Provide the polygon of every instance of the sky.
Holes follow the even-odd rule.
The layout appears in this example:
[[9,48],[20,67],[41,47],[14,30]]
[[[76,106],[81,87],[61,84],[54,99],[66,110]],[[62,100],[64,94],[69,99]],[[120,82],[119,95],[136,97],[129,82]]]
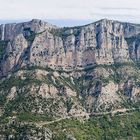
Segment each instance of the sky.
[[140,23],[140,0],[0,0],[0,22],[6,22],[17,21],[17,22],[26,20],[35,19],[42,19],[61,26],[69,26],[86,24],[92,22],[105,18],[114,20],[127,21],[127,22]]

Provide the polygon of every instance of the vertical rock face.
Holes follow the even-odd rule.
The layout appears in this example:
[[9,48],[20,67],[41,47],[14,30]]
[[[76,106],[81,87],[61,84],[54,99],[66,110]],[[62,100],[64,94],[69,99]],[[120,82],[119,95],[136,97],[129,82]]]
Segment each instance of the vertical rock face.
[[2,49],[0,50],[2,53],[0,62],[1,64],[1,75],[4,75],[8,73],[8,72],[30,63],[30,50],[32,46],[32,44],[35,38],[35,34],[36,35],[52,28],[56,28],[56,26],[51,25],[40,20],[34,20],[36,19],[32,20],[33,21],[23,23],[15,24],[9,24],[1,25],[0,28],[0,36],[1,40],[0,42],[0,46]]
[[4,45],[3,49],[4,53],[1,57],[1,75],[5,75],[5,74],[10,71],[27,65],[34,66],[32,65],[45,67],[47,66],[55,69],[59,69],[68,70],[79,69],[98,64],[108,64],[128,62],[133,62],[139,61],[140,53],[139,40],[140,26],[135,24],[123,23],[116,21],[106,20],[106,19],[87,25],[79,27],[65,28],[59,28],[55,26],[49,24],[40,20],[34,20],[25,23],[1,25],[0,30],[1,46]]
[[4,40],[13,40],[17,35],[22,33],[22,34],[26,35],[25,34],[27,35],[28,33],[28,35],[32,33],[30,32],[38,33],[42,32],[47,29],[56,28],[56,26],[54,26],[46,22],[44,22],[40,20],[36,19],[31,20],[33,21],[21,23],[15,24],[17,23],[9,24],[2,25],[0,26],[1,34],[1,41],[3,37],[2,38],[3,31],[4,33]]
[[5,32],[5,25],[3,23],[1,31],[1,40],[4,40]]

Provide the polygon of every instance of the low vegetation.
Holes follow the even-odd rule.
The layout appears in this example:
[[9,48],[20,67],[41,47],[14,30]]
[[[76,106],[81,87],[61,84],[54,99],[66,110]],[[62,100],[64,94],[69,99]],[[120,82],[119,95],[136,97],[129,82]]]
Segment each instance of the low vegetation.
[[140,128],[140,112],[135,112],[132,114],[128,114],[117,116],[112,117],[108,115],[100,117],[96,117],[92,118],[85,122],[83,122],[83,123],[77,120],[71,119],[73,120],[67,120],[55,123],[50,125],[46,125],[46,127],[52,130],[53,134],[53,139],[51,140],[66,140],[67,135],[69,135],[69,134],[75,137],[76,139],[77,140],[117,140],[124,139],[122,140],[134,139],[139,140],[140,138],[140,132],[139,134]]

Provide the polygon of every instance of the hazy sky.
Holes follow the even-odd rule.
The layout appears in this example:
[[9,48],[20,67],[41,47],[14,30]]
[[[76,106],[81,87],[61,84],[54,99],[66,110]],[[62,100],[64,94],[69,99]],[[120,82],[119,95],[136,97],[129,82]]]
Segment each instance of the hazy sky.
[[140,23],[140,0],[0,0],[0,20],[13,20],[38,18],[41,19],[52,19],[52,21],[68,20],[77,21],[88,21],[92,20],[93,21],[104,18],[115,19],[123,21],[127,21]]

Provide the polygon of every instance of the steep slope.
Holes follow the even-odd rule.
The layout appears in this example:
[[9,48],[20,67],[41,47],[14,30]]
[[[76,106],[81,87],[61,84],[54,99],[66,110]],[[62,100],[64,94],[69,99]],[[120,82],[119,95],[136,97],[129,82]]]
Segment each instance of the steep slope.
[[[1,139],[9,138],[14,139],[53,139],[53,135],[57,135],[52,129],[54,124],[66,119],[78,118],[78,120],[88,119],[93,116],[111,115],[124,113],[134,111],[139,111],[140,97],[140,69],[139,60],[140,54],[139,45],[140,25],[108,20],[104,19],[84,26],[67,28],[60,28],[40,20],[35,19],[29,22],[16,24],[6,24],[0,26],[0,92],[0,114],[1,118],[0,127],[4,130],[0,133]],[[74,134],[72,130],[72,135],[66,139],[71,139]],[[43,127],[46,125],[50,127]]]

